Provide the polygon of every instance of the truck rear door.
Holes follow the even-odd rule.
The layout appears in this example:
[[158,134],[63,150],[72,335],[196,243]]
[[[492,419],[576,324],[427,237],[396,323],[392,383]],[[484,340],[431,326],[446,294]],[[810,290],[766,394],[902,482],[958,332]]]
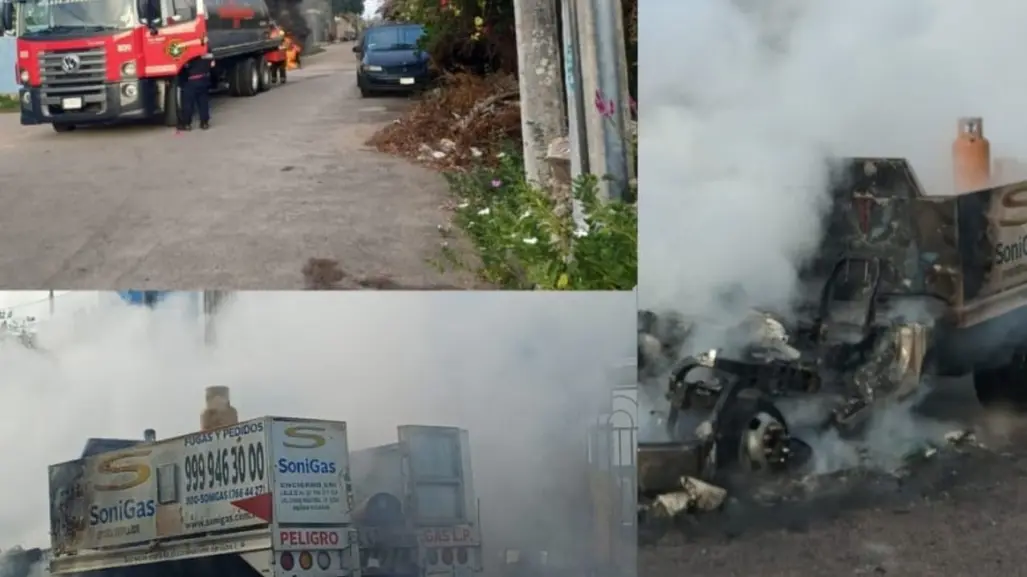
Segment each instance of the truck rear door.
[[400,441],[403,448],[407,499],[419,525],[454,524],[465,523],[474,520],[476,504],[468,498],[473,495],[473,490],[469,490],[470,476],[464,473],[470,470],[470,455],[465,442],[466,432],[454,427],[407,425],[398,427]]
[[476,495],[473,486],[468,433],[458,428],[431,426],[399,426],[399,437],[403,458],[406,510],[412,512],[426,573],[470,574],[481,571],[481,543]]

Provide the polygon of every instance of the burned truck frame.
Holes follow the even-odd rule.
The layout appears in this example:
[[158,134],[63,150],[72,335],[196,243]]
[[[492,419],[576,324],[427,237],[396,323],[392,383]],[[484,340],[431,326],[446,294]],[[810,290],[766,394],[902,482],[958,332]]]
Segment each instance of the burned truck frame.
[[[906,160],[885,158],[850,158],[838,162],[832,181],[831,207],[824,218],[822,245],[799,276],[805,294],[787,324],[772,314],[755,312],[735,329],[739,350],[709,350],[676,361],[667,378],[666,442],[639,443],[639,496],[643,512],[658,494],[681,490],[687,479],[712,480],[728,470],[759,473],[786,470],[810,454],[810,447],[794,438],[778,403],[784,398],[831,393],[836,401],[819,426],[858,437],[868,418],[881,408],[911,398],[928,377],[972,375],[978,399],[984,405],[1003,404],[1027,409],[1027,181],[947,196],[927,196]],[[640,313],[640,337],[660,319],[651,312]],[[644,365],[653,343],[640,343],[640,370]],[[683,430],[683,415],[697,415],[689,430]],[[685,341],[684,329],[674,329],[677,347]]]

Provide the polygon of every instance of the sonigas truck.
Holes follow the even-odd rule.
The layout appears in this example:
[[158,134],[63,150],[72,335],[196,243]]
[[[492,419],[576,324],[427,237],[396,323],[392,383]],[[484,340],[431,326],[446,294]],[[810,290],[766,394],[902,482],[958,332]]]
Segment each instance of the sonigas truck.
[[266,417],[239,423],[225,387],[210,387],[200,432],[157,442],[154,430],[145,431],[143,440],[89,439],[80,459],[50,467],[51,549],[8,552],[9,564],[0,557],[0,577],[29,577],[28,568],[42,559],[50,574],[96,577],[251,577],[377,577],[479,577],[483,568],[478,505],[471,472],[468,432],[459,428],[415,425],[399,426],[397,442],[349,452],[345,422]]
[[282,39],[273,26],[265,0],[1,0],[3,29],[17,35],[16,77],[20,83],[21,121],[23,125],[51,124],[58,133],[73,130],[74,126],[134,119],[157,119],[169,126],[177,125],[180,103],[179,74],[188,62],[211,51],[215,59],[215,82],[228,84],[231,95],[252,96],[272,86],[272,70],[265,55],[280,48]]
[[51,549],[48,556],[50,574],[114,577],[163,577],[169,575],[196,577],[361,577],[360,552],[352,515],[353,508],[346,423],[341,422],[277,417],[263,417],[158,442],[150,429],[142,442],[111,439],[90,439],[83,458],[49,467]]

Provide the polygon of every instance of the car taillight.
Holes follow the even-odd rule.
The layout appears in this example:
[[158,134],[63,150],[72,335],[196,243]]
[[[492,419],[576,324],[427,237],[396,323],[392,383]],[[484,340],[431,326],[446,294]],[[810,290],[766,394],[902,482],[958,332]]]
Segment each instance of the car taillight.
[[458,563],[462,565],[467,564],[469,555],[468,556],[468,551],[466,547],[461,547],[457,549],[457,557]]
[[280,559],[280,565],[283,570],[287,571],[291,571],[294,566],[294,558],[291,552],[283,552]]
[[448,565],[453,565],[453,549],[448,547],[443,549],[441,554],[442,558],[443,564]]

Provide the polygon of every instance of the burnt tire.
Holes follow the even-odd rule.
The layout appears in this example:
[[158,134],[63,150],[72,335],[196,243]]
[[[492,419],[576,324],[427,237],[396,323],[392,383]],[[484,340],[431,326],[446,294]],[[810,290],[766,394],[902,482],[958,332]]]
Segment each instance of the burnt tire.
[[720,425],[721,435],[716,448],[718,469],[728,471],[742,471],[756,474],[780,470],[787,467],[786,462],[779,465],[760,463],[746,457],[746,445],[749,435],[757,431],[757,427],[772,423],[788,438],[789,432],[786,419],[770,398],[756,389],[745,389],[739,393],[732,403],[725,408]]
[[982,405],[988,408],[1004,408],[1019,411],[1027,411],[1027,363],[1022,355],[1018,355],[1011,363],[997,368],[982,369],[974,372],[974,385],[977,398]]

